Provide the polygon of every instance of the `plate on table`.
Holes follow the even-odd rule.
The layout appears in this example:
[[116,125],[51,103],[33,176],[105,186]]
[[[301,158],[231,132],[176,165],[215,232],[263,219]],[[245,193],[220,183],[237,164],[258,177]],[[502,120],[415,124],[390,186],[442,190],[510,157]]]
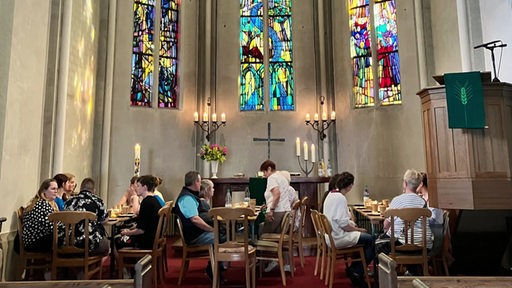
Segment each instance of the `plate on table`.
[[133,213],[123,213],[121,214],[117,214],[118,217],[132,217],[136,215]]
[[378,212],[371,212],[367,213],[369,216],[380,216],[382,215]]
[[373,211],[370,209],[364,209],[360,211],[367,213],[371,213]]

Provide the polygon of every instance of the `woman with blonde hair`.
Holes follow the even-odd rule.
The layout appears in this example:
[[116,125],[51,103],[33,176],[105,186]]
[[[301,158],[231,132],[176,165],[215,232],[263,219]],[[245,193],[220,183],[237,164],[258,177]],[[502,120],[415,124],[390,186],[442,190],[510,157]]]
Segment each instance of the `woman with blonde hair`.
[[58,211],[58,210],[55,200],[57,196],[57,181],[54,179],[46,179],[41,184],[37,193],[29,202],[24,212],[22,224],[23,226],[23,231],[22,235],[26,250],[32,252],[48,252],[52,250],[53,238],[53,224],[49,220],[48,216],[52,213]]

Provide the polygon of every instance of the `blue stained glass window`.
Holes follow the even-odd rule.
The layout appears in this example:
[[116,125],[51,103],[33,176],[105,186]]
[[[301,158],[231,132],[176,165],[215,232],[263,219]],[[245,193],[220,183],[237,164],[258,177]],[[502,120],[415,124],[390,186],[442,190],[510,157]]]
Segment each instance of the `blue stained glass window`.
[[158,83],[159,107],[170,108],[178,108],[178,50],[179,28],[179,21],[178,0],[161,0],[161,7],[162,15],[160,29],[160,43],[159,66],[159,81]]
[[133,44],[132,65],[131,88],[131,106],[143,106],[150,107],[152,98],[151,92],[153,85],[153,64],[154,60],[153,56],[154,18],[154,11],[155,9],[153,0],[138,0],[134,2],[134,21]]
[[[239,86],[241,111],[253,111],[264,110],[265,95],[264,78],[266,72],[269,76],[269,109],[273,111],[278,110],[294,110],[293,56],[292,51],[292,28],[291,0],[240,0],[240,53],[241,65]],[[264,31],[263,16],[265,12],[268,16],[267,26],[268,32],[268,47],[264,47]],[[264,67],[265,57],[268,57],[268,67]]]

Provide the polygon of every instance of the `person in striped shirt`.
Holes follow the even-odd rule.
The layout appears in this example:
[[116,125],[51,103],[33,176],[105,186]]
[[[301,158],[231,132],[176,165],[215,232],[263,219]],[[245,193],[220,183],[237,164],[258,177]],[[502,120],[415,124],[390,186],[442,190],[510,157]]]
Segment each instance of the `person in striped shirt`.
[[[411,208],[428,208],[425,200],[420,196],[416,192],[422,181],[422,176],[417,170],[410,169],[405,172],[403,179],[403,193],[393,198],[389,206],[389,209]],[[401,243],[405,243],[405,234],[403,233],[404,223],[400,218],[396,218],[394,227],[395,235],[399,235],[398,239]],[[415,224],[415,239],[414,243],[422,243],[422,230],[421,219],[419,219]],[[433,240],[432,233],[429,225],[425,228],[427,229],[426,233],[427,241],[426,245],[427,249],[432,249]],[[384,222],[384,230],[390,237],[391,233],[390,229],[391,223],[387,218]]]

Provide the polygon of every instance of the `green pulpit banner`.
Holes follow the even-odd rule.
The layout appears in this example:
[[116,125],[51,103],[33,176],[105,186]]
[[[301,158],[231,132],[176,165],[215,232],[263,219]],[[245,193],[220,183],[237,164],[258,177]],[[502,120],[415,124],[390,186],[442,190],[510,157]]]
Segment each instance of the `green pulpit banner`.
[[476,129],[485,127],[485,113],[482,84],[480,72],[467,72],[465,73],[450,73],[444,74],[449,124],[449,128],[471,128]]

